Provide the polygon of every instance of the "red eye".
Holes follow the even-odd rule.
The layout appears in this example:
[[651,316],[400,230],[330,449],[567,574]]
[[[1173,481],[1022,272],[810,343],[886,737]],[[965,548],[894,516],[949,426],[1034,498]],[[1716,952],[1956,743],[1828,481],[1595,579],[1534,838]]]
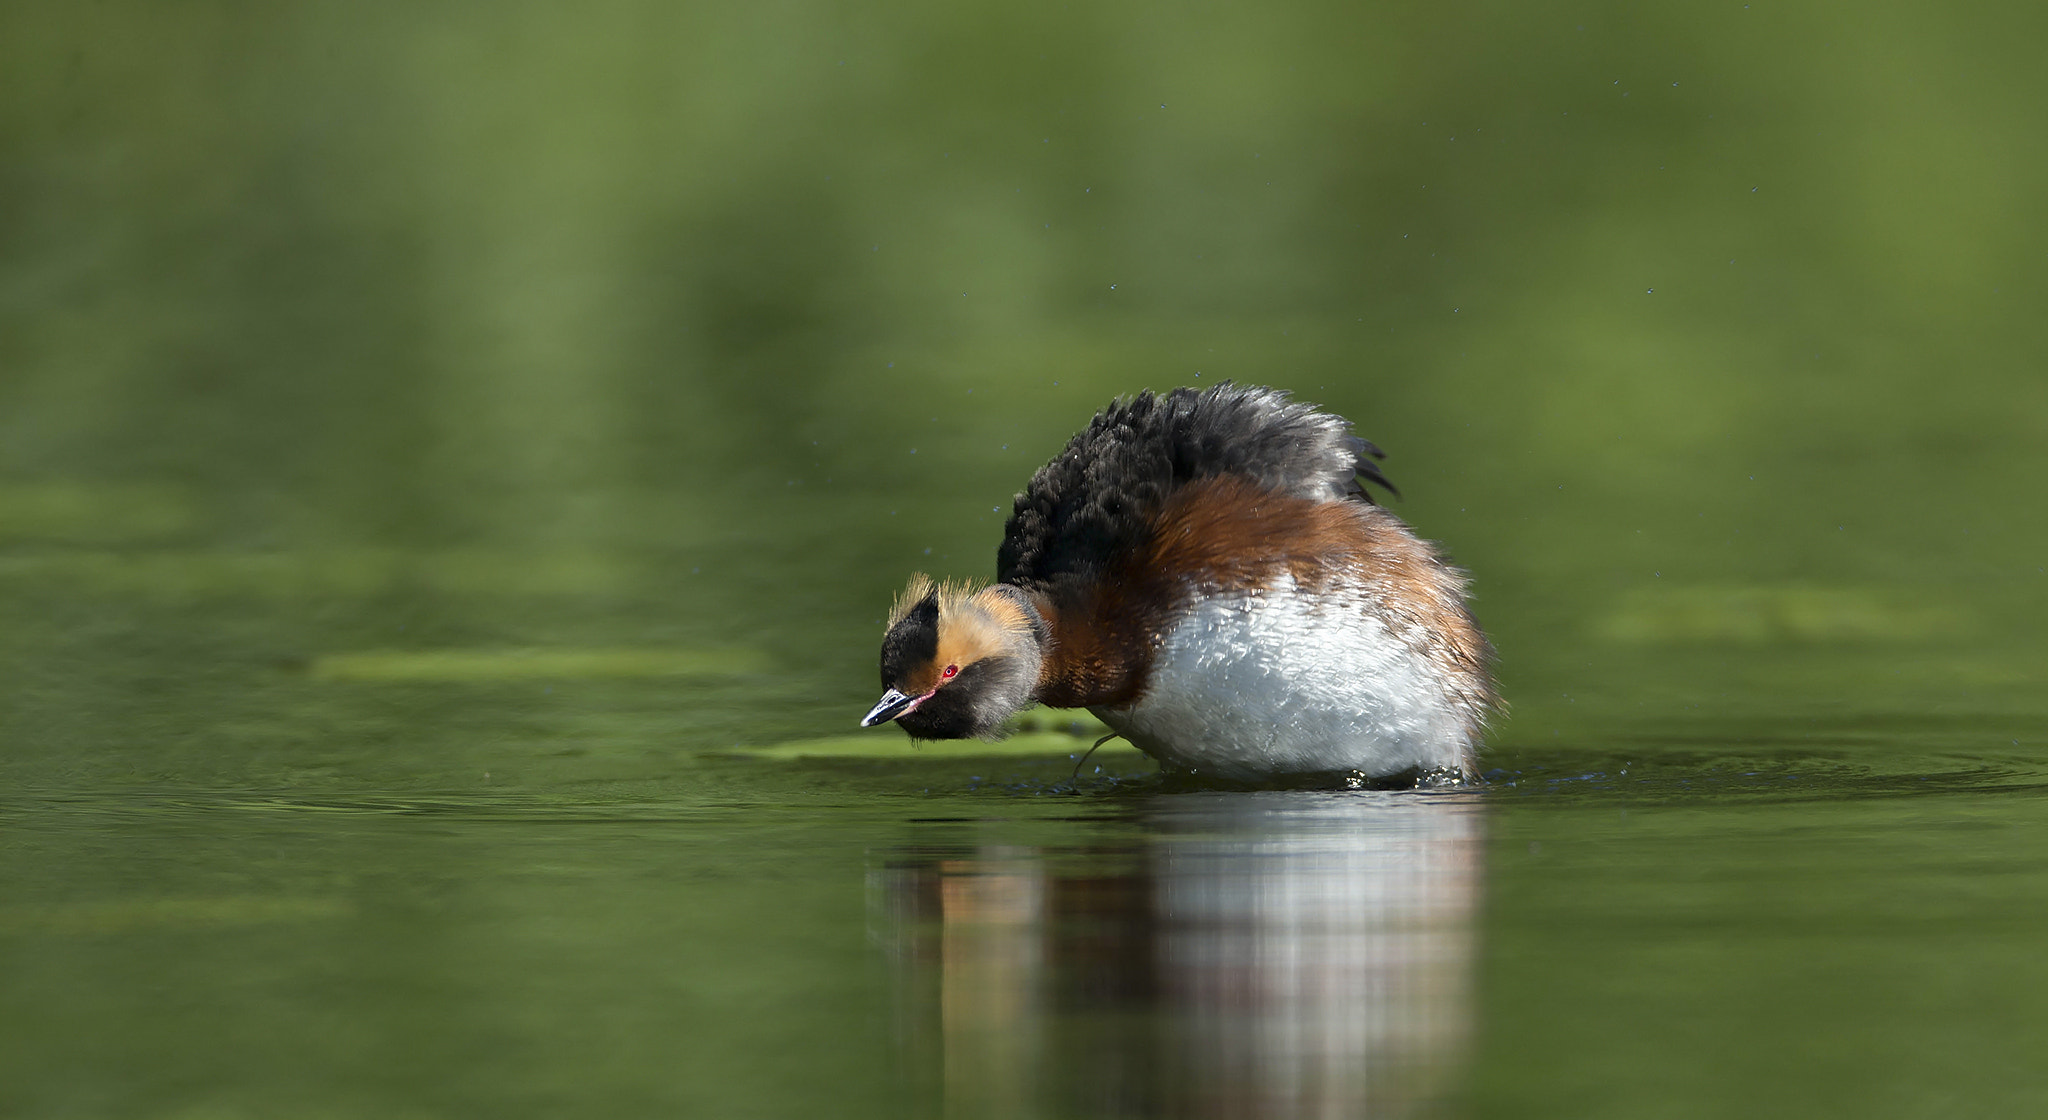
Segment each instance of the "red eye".
[[957,665],[949,665],[944,670],[942,674],[942,679],[952,679],[959,671]]

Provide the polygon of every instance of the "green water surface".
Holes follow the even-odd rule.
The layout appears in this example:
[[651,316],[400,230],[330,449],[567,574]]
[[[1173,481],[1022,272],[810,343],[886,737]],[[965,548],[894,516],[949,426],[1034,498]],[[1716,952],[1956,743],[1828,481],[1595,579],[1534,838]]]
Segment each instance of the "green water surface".
[[[1974,1117],[2048,1115],[2048,444],[2043,9],[2028,4],[1092,5],[108,3],[0,5],[0,1114],[11,1117],[1024,1116]],[[1429,791],[1213,791],[1166,784],[1136,755],[1052,715],[998,748],[910,747],[893,728],[858,734],[888,599],[911,570],[986,579],[1012,495],[1111,396],[1227,377],[1284,387],[1344,414],[1387,450],[1400,513],[1469,568],[1507,699],[1473,788]]]

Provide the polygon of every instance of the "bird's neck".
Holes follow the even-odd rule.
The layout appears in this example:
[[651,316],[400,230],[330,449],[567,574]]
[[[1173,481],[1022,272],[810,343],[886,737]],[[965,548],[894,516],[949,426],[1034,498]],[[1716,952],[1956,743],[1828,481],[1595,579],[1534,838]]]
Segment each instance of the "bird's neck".
[[1038,641],[1041,660],[1033,700],[1052,707],[1073,708],[1122,705],[1134,701],[1143,688],[1152,643],[1148,632],[1120,623],[1123,612],[1105,609],[1096,590],[1057,587],[1021,591],[1036,620],[1032,629]]

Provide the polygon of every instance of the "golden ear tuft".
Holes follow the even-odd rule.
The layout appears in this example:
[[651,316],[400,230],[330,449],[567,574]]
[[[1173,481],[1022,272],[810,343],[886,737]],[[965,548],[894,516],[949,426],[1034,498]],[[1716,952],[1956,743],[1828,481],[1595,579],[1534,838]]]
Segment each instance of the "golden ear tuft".
[[892,628],[909,614],[912,609],[929,597],[937,596],[940,615],[944,617],[954,616],[975,591],[974,586],[966,581],[935,581],[925,573],[912,573],[905,589],[895,599],[888,622]]
[[1009,633],[1024,633],[1030,630],[1031,624],[1024,608],[1010,595],[997,591],[994,586],[982,588],[974,593],[969,602],[981,610],[1002,631]]
[[934,587],[933,581],[926,573],[918,572],[912,574],[905,589],[896,596],[887,624],[892,628],[908,614],[910,610],[930,594]]

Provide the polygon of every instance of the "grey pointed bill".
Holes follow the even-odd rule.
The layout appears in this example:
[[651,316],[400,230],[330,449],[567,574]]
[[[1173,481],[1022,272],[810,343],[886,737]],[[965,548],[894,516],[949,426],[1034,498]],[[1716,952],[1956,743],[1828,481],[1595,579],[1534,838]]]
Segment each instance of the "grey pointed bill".
[[892,688],[885,691],[880,700],[862,720],[859,726],[870,727],[894,719],[913,709],[924,697],[914,697],[906,695]]

